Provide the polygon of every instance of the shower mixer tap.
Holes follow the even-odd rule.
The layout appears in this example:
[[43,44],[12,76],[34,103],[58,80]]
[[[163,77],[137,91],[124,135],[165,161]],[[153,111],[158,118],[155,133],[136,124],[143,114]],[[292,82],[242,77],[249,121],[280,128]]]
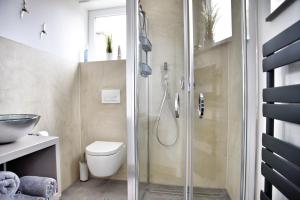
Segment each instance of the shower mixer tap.
[[199,94],[198,105],[198,115],[200,119],[202,119],[204,115],[205,107],[205,101],[204,94],[202,93]]

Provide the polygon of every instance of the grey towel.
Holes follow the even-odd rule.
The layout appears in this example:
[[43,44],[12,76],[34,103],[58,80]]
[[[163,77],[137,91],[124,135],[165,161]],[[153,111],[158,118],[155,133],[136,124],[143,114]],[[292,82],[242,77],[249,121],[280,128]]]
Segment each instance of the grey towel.
[[15,173],[6,171],[0,171],[0,199],[4,198],[4,196],[6,197],[14,195],[18,189],[18,188],[20,184],[20,180],[18,176]]
[[47,200],[45,198],[39,197],[35,197],[22,194],[17,194],[13,196],[12,200]]
[[47,199],[52,199],[52,198],[56,191],[56,180],[52,178],[43,177],[31,176],[25,176],[20,178],[20,185],[19,190],[22,194],[31,195],[29,196],[43,197]]

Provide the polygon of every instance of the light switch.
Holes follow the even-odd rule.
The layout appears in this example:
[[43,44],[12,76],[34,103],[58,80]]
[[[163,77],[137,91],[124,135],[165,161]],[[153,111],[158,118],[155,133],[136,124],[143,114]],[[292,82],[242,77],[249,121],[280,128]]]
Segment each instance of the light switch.
[[104,104],[108,104],[112,103],[110,104],[120,103],[120,90],[118,89],[110,89],[108,90],[103,90],[101,91],[102,103]]

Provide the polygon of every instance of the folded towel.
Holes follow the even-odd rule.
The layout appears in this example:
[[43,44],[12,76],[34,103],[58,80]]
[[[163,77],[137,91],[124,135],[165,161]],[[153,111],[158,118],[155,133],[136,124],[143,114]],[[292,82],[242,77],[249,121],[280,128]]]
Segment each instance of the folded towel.
[[25,176],[20,178],[20,185],[19,190],[22,194],[31,195],[29,196],[43,197],[47,199],[52,199],[52,198],[56,191],[56,180],[52,178],[43,177],[31,176]]
[[14,195],[18,189],[18,188],[20,184],[20,180],[18,176],[15,173],[6,171],[0,171],[0,199],[4,198],[5,195],[6,197]]
[[15,194],[11,200],[46,200],[45,198],[41,197],[35,197],[22,194]]

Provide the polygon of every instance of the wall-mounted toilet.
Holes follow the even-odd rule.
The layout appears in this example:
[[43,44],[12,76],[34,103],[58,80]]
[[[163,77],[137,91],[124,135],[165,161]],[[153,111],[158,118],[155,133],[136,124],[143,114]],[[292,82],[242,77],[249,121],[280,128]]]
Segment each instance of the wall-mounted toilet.
[[119,169],[122,165],[124,161],[126,149],[125,144],[120,142],[119,142],[118,142],[96,141],[86,147],[86,155],[87,163],[89,170],[93,176],[98,177],[106,177],[114,175]]

